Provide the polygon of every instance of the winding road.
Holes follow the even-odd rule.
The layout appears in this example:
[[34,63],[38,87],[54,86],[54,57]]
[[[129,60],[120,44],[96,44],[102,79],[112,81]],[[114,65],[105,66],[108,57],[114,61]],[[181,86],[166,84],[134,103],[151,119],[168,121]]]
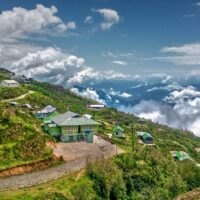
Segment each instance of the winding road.
[[28,91],[28,93],[21,95],[15,98],[3,100],[0,101],[2,102],[10,102],[22,99],[26,97],[26,96],[34,93],[34,91]]

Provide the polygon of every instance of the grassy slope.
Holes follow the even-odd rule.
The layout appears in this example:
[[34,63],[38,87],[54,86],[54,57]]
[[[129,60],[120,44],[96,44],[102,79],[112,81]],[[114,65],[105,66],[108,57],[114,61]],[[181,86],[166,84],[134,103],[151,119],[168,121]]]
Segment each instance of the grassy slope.
[[[128,152],[127,156],[130,157],[129,153],[131,149],[131,129],[130,125],[133,124],[133,129],[134,133],[138,130],[147,131],[151,132],[155,139],[156,146],[143,148],[142,145],[138,144],[134,136],[134,144],[135,148],[134,157],[134,163],[131,164],[134,166],[134,171],[130,169],[130,171],[124,171],[121,161],[124,160],[124,164],[128,162],[126,157],[123,156],[113,160],[113,163],[116,163],[120,169],[120,173],[124,173],[123,177],[128,173],[132,172],[134,177],[139,171],[144,173],[143,178],[147,175],[145,170],[148,172],[152,171],[152,173],[162,173],[158,178],[158,183],[156,183],[154,187],[158,187],[159,184],[163,184],[161,176],[171,177],[173,173],[180,174],[182,179],[181,185],[185,183],[184,179],[188,178],[183,174],[188,170],[193,171],[194,165],[190,162],[174,162],[169,153],[170,150],[184,150],[188,152],[195,161],[200,163],[200,155],[194,149],[200,145],[200,138],[195,137],[192,133],[169,128],[169,127],[152,123],[148,121],[142,121],[138,118],[134,116],[120,112],[113,108],[109,108],[99,111],[88,110],[86,106],[89,103],[93,103],[93,101],[77,96],[69,91],[57,86],[53,86],[47,83],[36,83],[25,87],[29,89],[37,91],[37,92],[28,96],[24,99],[17,101],[23,103],[30,103],[31,105],[35,105],[41,108],[49,104],[57,107],[58,111],[62,113],[68,109],[75,112],[82,113],[89,113],[93,115],[96,120],[105,121],[99,131],[103,134],[110,133],[114,123],[117,122],[124,128],[127,136],[125,140],[116,139],[112,140],[118,144]],[[19,190],[7,193],[0,193],[4,198],[1,199],[15,199],[23,194],[24,199],[34,199],[35,196],[40,195],[44,196],[47,192],[45,188],[49,188],[47,191],[54,192],[59,191],[69,197],[73,196],[73,194],[77,192],[74,188],[85,187],[86,184],[90,185],[88,193],[94,195],[94,184],[96,179],[92,179],[87,173],[80,180],[75,181],[73,175],[70,179],[66,177],[60,180],[54,181],[47,184],[25,190]],[[193,188],[188,186],[184,189],[180,190],[179,193]],[[39,122],[32,118],[29,119],[32,120],[39,126]],[[7,144],[12,146],[12,142]]]
[[51,155],[50,149],[46,147],[45,143],[46,137],[41,128],[41,122],[31,116],[28,110],[23,108],[14,108],[5,103],[0,103],[0,169],[3,169],[31,162],[45,158]]

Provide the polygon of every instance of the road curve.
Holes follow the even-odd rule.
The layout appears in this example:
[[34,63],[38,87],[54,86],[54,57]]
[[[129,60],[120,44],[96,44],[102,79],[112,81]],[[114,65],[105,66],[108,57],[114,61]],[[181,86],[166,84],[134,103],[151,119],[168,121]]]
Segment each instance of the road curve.
[[26,97],[26,96],[34,93],[34,91],[28,91],[28,93],[21,95],[15,98],[3,100],[0,101],[2,102],[10,102],[22,99]]
[[36,171],[29,173],[18,175],[16,175],[8,177],[0,178],[0,191],[24,188],[36,185],[47,182],[53,180],[54,180],[67,174],[71,172],[77,171],[81,169],[86,167],[88,162],[90,161],[94,161],[103,157],[106,158],[112,157],[112,156],[116,155],[116,145],[113,145],[109,143],[111,145],[106,145],[106,147],[99,153],[92,153],[87,155],[83,157],[81,157],[75,160],[71,160],[66,162],[65,163],[58,166],[48,168],[41,170]]

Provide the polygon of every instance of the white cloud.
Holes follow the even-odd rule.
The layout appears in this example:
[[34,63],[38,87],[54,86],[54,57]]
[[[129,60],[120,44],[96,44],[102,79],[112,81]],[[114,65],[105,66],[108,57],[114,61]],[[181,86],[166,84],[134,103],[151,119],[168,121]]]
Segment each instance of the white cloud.
[[104,9],[97,9],[96,12],[100,13],[103,17],[104,18],[104,22],[100,23],[102,24],[100,25],[102,30],[108,30],[114,25],[118,23],[119,23],[120,19],[120,17],[117,11],[112,9],[102,8]]
[[164,86],[159,86],[161,87],[156,86],[152,88],[148,89],[147,88],[147,92],[151,92],[157,90],[165,90],[169,91],[176,90],[180,90],[184,88],[180,85],[179,86],[176,82],[172,82],[174,83]]
[[199,6],[200,6],[200,2],[198,2],[194,5]]
[[87,16],[84,21],[84,23],[89,24],[91,24],[93,21],[93,17],[91,16]]
[[199,55],[200,53],[200,43],[195,43],[191,44],[186,44],[182,46],[176,47],[165,47],[160,51],[167,53],[165,52],[174,53],[184,54],[193,55]]
[[200,118],[198,118],[192,123],[191,124],[188,129],[192,131],[198,136],[200,137]]
[[180,46],[169,47],[165,47],[161,49],[161,52],[165,53],[169,53],[173,55],[160,57],[153,58],[153,59],[165,61],[170,62],[176,65],[199,65],[200,63],[200,43],[193,43],[191,44],[187,44]]
[[126,92],[122,92],[124,93],[118,95],[121,97],[128,98],[132,96],[132,95]]
[[120,52],[113,52],[109,51],[107,52],[103,51],[101,54],[102,57],[106,57],[119,58],[119,57],[126,58],[133,58],[134,57],[134,53],[130,52],[118,53]]
[[162,83],[166,83],[172,79],[172,76],[168,75],[162,80]]
[[127,66],[127,62],[118,60],[116,60],[111,62],[114,64],[121,65],[125,66],[126,64]]
[[82,83],[88,80],[89,79],[96,79],[96,77],[98,77],[99,72],[93,71],[95,70],[89,67],[88,68],[81,70],[83,71],[78,71],[75,75],[68,80],[68,83],[73,85],[74,84],[78,83]]
[[69,22],[65,25],[66,24],[62,24],[64,23],[58,25],[57,27],[60,32],[69,31],[67,30],[72,30],[76,29],[76,23],[73,21]]
[[76,23],[73,21],[69,22],[68,22],[66,26],[68,31],[69,28],[70,29],[76,29]]
[[48,8],[40,4],[37,4],[35,9],[29,10],[19,7],[14,7],[13,10],[5,11],[3,11],[0,15],[0,24],[2,25],[0,28],[0,40],[3,41],[13,41],[13,39],[19,38],[24,36],[25,34],[30,33],[36,33],[40,32],[49,26],[56,25],[58,25],[62,30],[64,26],[66,26],[60,18],[56,16],[57,10],[58,9],[54,6],[50,6],[52,7]]
[[71,91],[77,94],[78,95],[88,98],[92,99],[102,104],[106,104],[104,100],[100,99],[99,95],[97,93],[94,89],[88,88],[85,89],[87,90],[80,91],[76,88],[71,88]]
[[115,96],[126,98],[130,98],[132,95],[126,92],[122,92],[122,93],[118,91],[114,91],[113,87],[112,89],[111,87],[110,90],[108,92],[110,95]]
[[72,84],[82,83],[89,80],[92,81],[94,80],[99,81],[105,80],[118,79],[126,79],[130,78],[130,76],[125,74],[114,72],[113,70],[105,71],[99,71],[94,69],[90,67],[87,67],[82,70],[78,71],[73,77],[68,80],[68,83],[74,85]]
[[26,44],[12,43],[14,44],[1,44],[0,42],[0,62],[1,60],[0,66],[2,67],[6,67],[10,65],[11,65],[11,63],[16,61],[20,59],[28,53],[26,52],[34,52],[42,50],[44,48],[40,47]]
[[23,74],[27,76],[28,77],[32,77],[37,79],[38,80],[43,80],[48,81],[59,84],[67,85],[69,79],[86,66],[84,66],[85,60],[82,58],[78,57],[74,55],[68,55],[64,53],[59,49],[58,49],[50,47],[45,49],[45,48],[31,52],[28,52],[24,54],[21,58],[11,62],[7,64],[6,68],[16,73],[17,74]]
[[166,97],[165,98],[164,100],[171,103],[175,103],[176,102],[185,99],[183,100],[187,99],[191,99],[196,97],[200,97],[200,92],[195,89],[195,88],[191,86],[187,86],[189,87],[183,89],[179,91],[176,90],[170,93],[170,96]]

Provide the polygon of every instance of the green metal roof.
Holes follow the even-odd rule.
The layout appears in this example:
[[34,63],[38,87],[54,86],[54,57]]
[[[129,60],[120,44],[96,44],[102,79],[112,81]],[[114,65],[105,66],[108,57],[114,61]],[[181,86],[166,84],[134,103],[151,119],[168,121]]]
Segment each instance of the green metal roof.
[[113,132],[115,132],[119,131],[124,132],[124,129],[119,126],[117,126],[113,128]]
[[149,138],[149,137],[153,139],[152,135],[146,132],[137,132],[137,136],[139,136],[143,137],[143,139]]
[[53,118],[59,115],[60,114],[56,111],[53,112],[43,119],[43,122],[46,123],[51,123],[52,118]]
[[53,122],[58,125],[61,126],[68,126],[85,125],[99,125],[99,123],[91,119],[89,119],[85,117],[84,117],[72,112],[67,112],[63,114],[61,114],[52,118],[52,122]]
[[186,159],[190,159],[191,161],[191,159],[190,155],[183,151],[176,151],[176,156],[180,162],[181,161]]

